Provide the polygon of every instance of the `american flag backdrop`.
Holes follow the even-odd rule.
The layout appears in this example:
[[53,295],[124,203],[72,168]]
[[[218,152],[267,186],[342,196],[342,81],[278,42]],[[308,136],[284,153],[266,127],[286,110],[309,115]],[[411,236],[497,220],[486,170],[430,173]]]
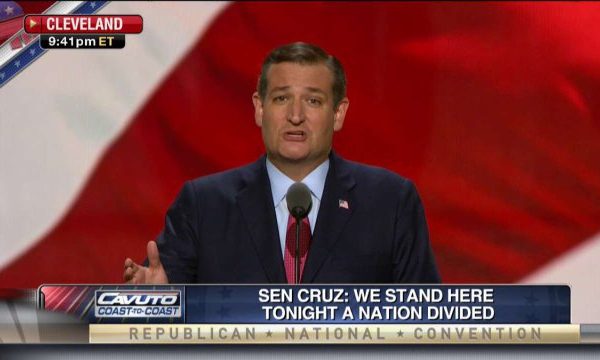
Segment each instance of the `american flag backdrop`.
[[5,42],[9,37],[22,28],[23,24],[22,20],[23,14],[23,10],[16,2],[12,1],[0,1],[0,44]]
[[[339,57],[348,73],[350,106],[344,129],[333,138],[336,151],[345,158],[385,167],[414,180],[423,199],[435,253],[444,283],[566,283],[572,285],[573,322],[600,322],[600,309],[595,305],[600,294],[600,41],[600,4],[592,2],[439,2],[363,2],[219,3],[111,2],[100,14],[141,14],[144,19],[144,33],[128,36],[124,50],[50,50],[0,90],[0,287],[36,287],[43,283],[120,283],[124,258],[144,259],[145,244],[161,230],[166,210],[185,180],[245,164],[261,156],[263,148],[259,130],[254,124],[251,98],[264,55],[275,46],[294,41],[314,42]],[[25,13],[42,12],[29,3],[17,3]],[[7,20],[0,16],[0,32]]]
[[[41,1],[37,2],[31,1],[24,1],[20,2],[10,1],[0,1],[0,44],[4,43],[13,35],[18,31],[23,29],[23,16],[29,13],[41,13],[50,6],[53,2],[49,1]],[[22,47],[22,45],[19,40],[12,42],[12,48]]]

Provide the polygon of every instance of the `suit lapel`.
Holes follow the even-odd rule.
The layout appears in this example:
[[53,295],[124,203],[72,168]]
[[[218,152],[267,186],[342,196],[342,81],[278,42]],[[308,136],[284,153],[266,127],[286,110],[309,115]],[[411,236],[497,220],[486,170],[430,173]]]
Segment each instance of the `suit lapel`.
[[286,283],[285,269],[281,253],[280,241],[277,236],[276,218],[272,201],[271,189],[265,165],[265,158],[264,156],[248,168],[243,176],[246,183],[246,187],[238,193],[237,198],[238,205],[247,224],[253,244],[269,281],[273,283]]
[[[327,176],[323,194],[310,248],[307,261],[303,273],[302,282],[307,283],[312,282],[338,239],[341,232],[356,206],[352,192],[350,190],[354,187],[355,182],[345,160],[341,159],[332,152],[330,156],[330,167]],[[340,200],[347,201],[348,209],[340,205]]]

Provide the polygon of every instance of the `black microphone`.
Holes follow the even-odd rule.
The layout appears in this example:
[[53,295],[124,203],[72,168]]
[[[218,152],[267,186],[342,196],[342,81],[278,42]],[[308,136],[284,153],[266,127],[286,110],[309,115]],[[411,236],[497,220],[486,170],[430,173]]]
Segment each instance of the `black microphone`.
[[312,199],[310,191],[308,187],[304,183],[300,182],[296,182],[290,186],[287,192],[286,197],[287,206],[290,213],[298,220],[305,218],[308,214],[312,206]]
[[287,192],[286,197],[287,206],[290,213],[296,220],[295,257],[294,255],[295,281],[296,284],[300,283],[300,253],[299,244],[301,220],[307,216],[312,206],[312,197],[309,188],[304,184],[300,182],[296,182],[290,186]]

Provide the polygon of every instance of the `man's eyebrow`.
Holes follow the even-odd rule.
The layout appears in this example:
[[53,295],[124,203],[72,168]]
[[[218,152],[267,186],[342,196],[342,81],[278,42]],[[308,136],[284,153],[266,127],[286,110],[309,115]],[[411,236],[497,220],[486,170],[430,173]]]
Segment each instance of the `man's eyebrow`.
[[326,95],[327,95],[327,93],[319,88],[309,87],[305,88],[310,92],[315,92],[320,93]]
[[291,87],[289,86],[278,86],[280,87],[276,87],[272,89],[271,89],[269,93],[272,93],[278,91],[282,91],[287,90]]
[[[269,93],[273,93],[277,91],[282,91],[289,90],[290,88],[290,86],[286,86],[279,86],[275,87],[269,91]],[[304,88],[310,92],[316,92],[326,95],[328,94],[324,91],[318,88],[310,86]]]

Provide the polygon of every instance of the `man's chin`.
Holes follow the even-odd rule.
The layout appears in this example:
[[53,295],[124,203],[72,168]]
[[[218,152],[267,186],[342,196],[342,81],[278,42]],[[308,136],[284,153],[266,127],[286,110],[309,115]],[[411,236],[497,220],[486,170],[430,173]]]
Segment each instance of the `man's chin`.
[[276,153],[268,153],[269,158],[273,161],[288,163],[293,164],[299,164],[305,162],[309,160],[309,154],[304,151],[281,151]]
[[308,156],[304,155],[281,155],[280,157],[281,161],[288,163],[299,164],[306,162],[308,160]]
[[[323,161],[328,157],[326,153],[321,160],[319,156],[312,155],[307,153],[296,153],[289,152],[285,153],[279,153],[276,158],[279,162],[298,165]],[[268,156],[272,159],[274,157]]]

